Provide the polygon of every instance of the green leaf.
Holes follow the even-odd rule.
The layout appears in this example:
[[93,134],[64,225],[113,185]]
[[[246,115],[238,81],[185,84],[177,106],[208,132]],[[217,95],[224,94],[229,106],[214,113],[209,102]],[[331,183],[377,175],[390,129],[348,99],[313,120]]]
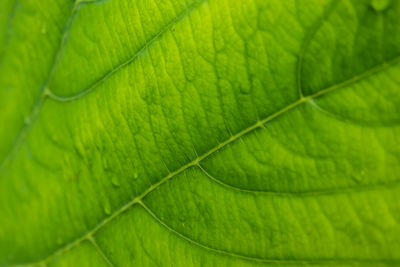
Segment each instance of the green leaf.
[[400,1],[326,0],[134,0],[78,1],[64,0],[1,0],[0,8],[0,266],[238,266],[271,265],[295,266],[310,265],[363,266],[400,265]]

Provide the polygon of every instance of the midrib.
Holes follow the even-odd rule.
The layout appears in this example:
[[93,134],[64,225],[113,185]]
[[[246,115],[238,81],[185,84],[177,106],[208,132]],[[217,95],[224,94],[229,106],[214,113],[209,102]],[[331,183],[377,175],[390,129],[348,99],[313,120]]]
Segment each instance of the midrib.
[[234,135],[225,141],[219,144],[200,156],[176,170],[170,173],[159,181],[147,189],[140,195],[131,200],[122,206],[112,214],[103,218],[97,225],[87,232],[54,252],[42,260],[35,262],[24,264],[45,264],[48,262],[54,257],[78,245],[85,240],[89,240],[95,233],[121,214],[136,204],[141,202],[147,195],[177,175],[194,166],[197,166],[200,162],[214,154],[230,144],[270,122],[276,118],[281,116],[301,105],[319,97],[326,95],[338,89],[349,86],[359,81],[367,78],[400,62],[400,55],[394,58],[366,71],[347,80],[336,84],[305,97],[303,97],[295,101],[264,119],[260,120]]

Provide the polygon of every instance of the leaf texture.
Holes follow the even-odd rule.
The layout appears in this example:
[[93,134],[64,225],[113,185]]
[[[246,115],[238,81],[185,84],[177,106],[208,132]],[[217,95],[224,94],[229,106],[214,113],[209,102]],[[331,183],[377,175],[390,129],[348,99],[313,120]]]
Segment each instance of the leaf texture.
[[0,5],[0,242],[0,266],[256,266],[267,265],[290,266],[385,266],[400,265],[400,17],[400,2],[396,0],[303,0],[295,1],[267,0],[75,0],[1,0]]

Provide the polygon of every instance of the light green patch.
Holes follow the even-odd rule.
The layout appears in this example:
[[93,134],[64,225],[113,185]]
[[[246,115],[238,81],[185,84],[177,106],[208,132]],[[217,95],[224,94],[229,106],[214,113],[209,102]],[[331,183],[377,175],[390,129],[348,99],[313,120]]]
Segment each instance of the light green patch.
[[389,5],[391,1],[392,0],[372,0],[372,2],[371,3],[373,8],[377,11],[382,11],[386,9]]

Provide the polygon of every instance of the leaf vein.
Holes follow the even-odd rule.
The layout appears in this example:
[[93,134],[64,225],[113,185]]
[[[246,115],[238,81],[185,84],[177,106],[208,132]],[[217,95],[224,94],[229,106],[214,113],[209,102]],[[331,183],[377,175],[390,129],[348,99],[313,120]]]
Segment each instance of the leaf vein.
[[87,238],[90,242],[99,253],[106,263],[111,267],[116,267],[107,256],[96,241],[93,236],[91,236]]
[[91,92],[102,84],[108,79],[123,69],[127,66],[134,62],[145,52],[158,40],[172,28],[180,22],[202,4],[208,0],[200,0],[202,1],[197,1],[192,4],[172,20],[163,28],[158,32],[149,40],[131,57],[106,73],[106,74],[101,77],[87,88],[78,93],[73,95],[67,96],[58,95],[52,92],[48,92],[49,97],[54,100],[60,102],[68,102],[75,101],[85,96]]
[[121,214],[123,213],[146,197],[150,193],[169,180],[179,174],[183,172],[191,167],[198,166],[200,162],[238,140],[242,137],[255,130],[261,128],[266,124],[304,103],[308,103],[312,100],[330,93],[341,88],[346,87],[360,80],[365,79],[376,73],[381,71],[396,64],[400,61],[400,55],[394,58],[349,79],[319,91],[306,97],[303,97],[295,101],[283,108],[261,120],[258,121],[247,128],[237,133],[226,140],[190,162],[176,170],[170,173],[156,183],[152,185],[140,195],[131,200],[113,213],[105,218],[98,224],[88,232],[86,233],[52,253],[44,259],[37,263],[45,263],[54,257],[76,246],[84,240],[93,235],[99,230]]
[[323,263],[323,264],[339,262],[348,263],[364,263],[373,262],[377,263],[381,262],[394,263],[399,262],[398,260],[386,259],[369,259],[347,258],[333,259],[329,258],[311,259],[273,259],[248,256],[224,250],[213,248],[203,244],[179,232],[168,225],[163,221],[146,205],[141,201],[139,201],[138,204],[143,207],[146,212],[157,222],[169,231],[186,241],[193,245],[215,253],[225,255],[234,258],[236,258],[248,261],[264,263],[276,263],[297,264],[301,263],[306,264],[310,264]]
[[283,192],[267,190],[260,190],[243,188],[228,184],[219,179],[212,175],[199,163],[197,166],[209,179],[218,184],[222,186],[231,190],[246,193],[259,194],[275,196],[288,197],[298,197],[296,198],[304,197],[321,196],[337,194],[346,194],[356,192],[361,192],[377,190],[385,189],[389,189],[396,186],[400,185],[400,180],[396,180],[385,182],[379,183],[350,186],[339,187],[330,189],[318,189],[305,191],[291,192]]

